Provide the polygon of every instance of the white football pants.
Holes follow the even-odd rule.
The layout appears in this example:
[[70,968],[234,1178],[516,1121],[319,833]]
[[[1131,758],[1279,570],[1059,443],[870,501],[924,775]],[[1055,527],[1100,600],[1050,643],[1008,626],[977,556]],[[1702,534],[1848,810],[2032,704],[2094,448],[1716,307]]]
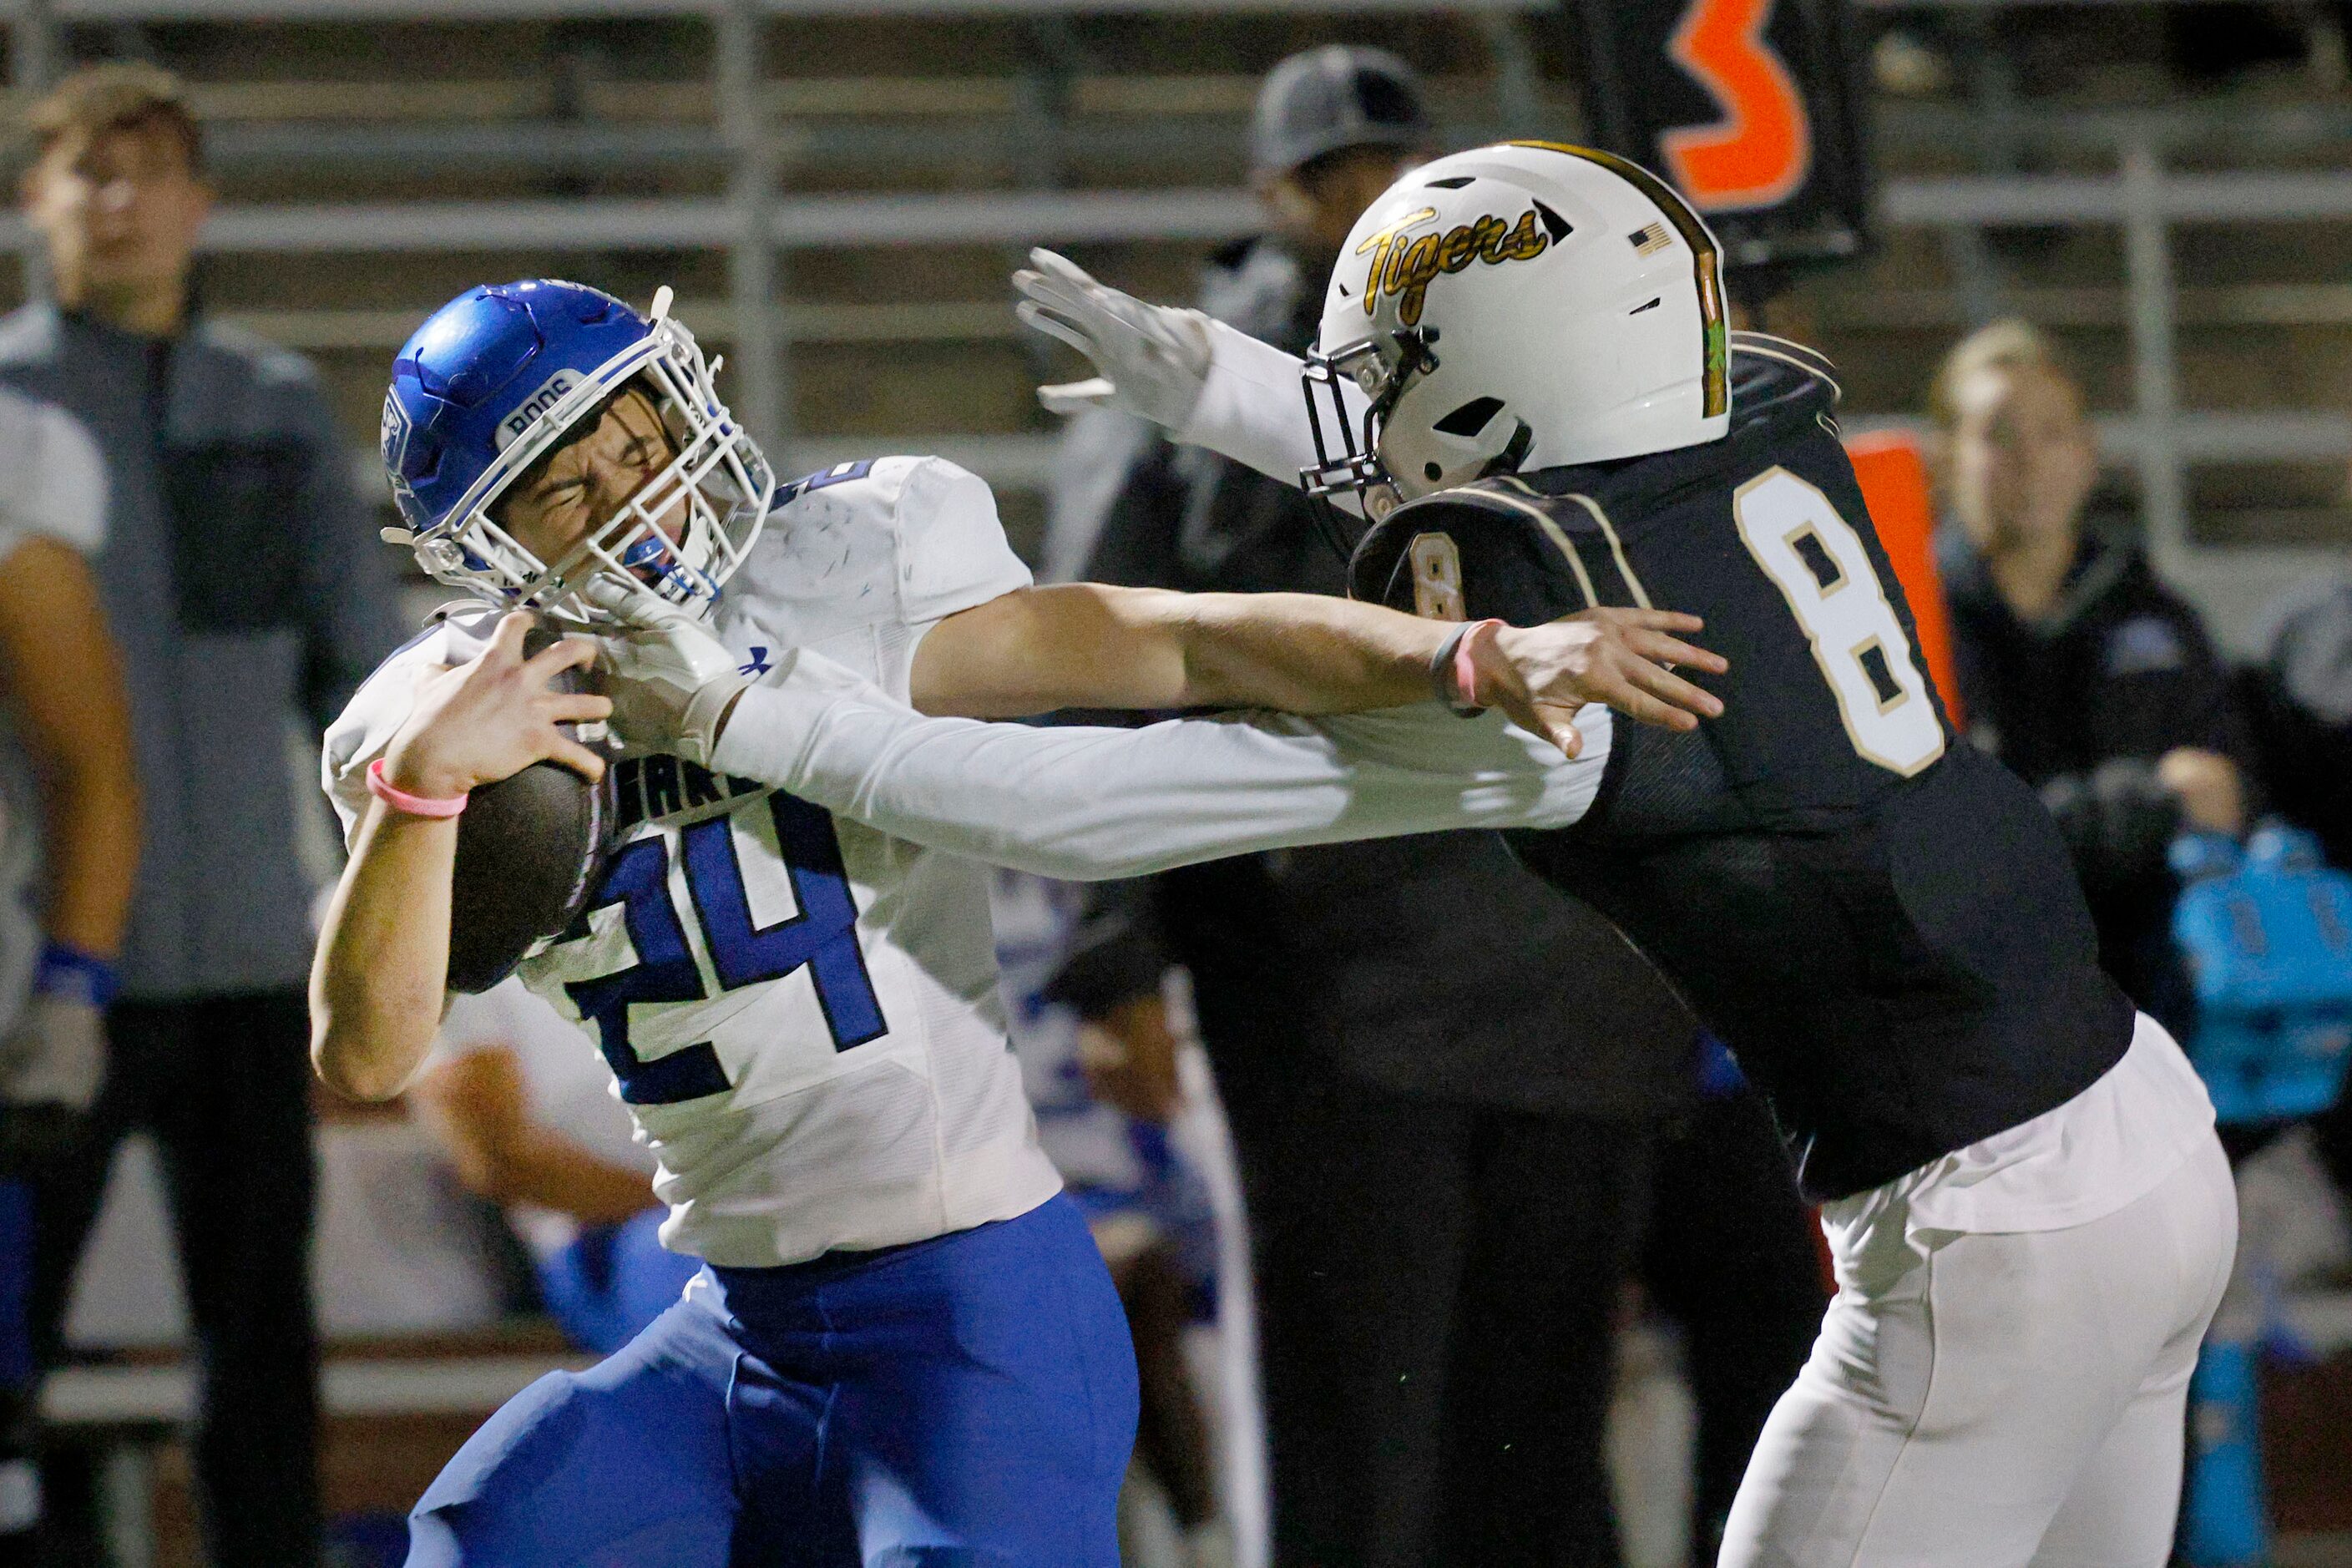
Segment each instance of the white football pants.
[[1872,1226],[1835,1262],[1838,1286],[1810,1361],[1767,1422],[1731,1512],[1718,1568],[2160,1568],[2169,1553],[2181,1477],[2186,1392],[2202,1335],[2230,1278],[2237,1232],[2234,1184],[2218,1140],[2208,1138],[2153,1190],[2105,1218],[2054,1231],[1976,1234]]

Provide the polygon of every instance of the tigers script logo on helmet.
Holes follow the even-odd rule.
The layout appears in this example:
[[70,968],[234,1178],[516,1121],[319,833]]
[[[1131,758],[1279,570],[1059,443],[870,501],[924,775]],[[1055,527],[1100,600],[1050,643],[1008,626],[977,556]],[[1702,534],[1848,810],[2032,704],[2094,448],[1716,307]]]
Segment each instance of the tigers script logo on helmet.
[[1695,213],[1666,184],[1635,165],[1606,153],[1549,142],[1515,142],[1454,154],[1410,170],[1359,221],[1341,251],[1304,375],[1318,462],[1301,475],[1310,494],[1360,493],[1375,517],[1397,502],[1499,472],[1551,468],[1654,453],[1717,439],[1728,431],[1726,313],[1717,243]]
[[[715,394],[715,371],[686,329],[668,316],[670,289],[659,289],[648,315],[600,290],[562,280],[539,279],[471,289],[428,318],[396,356],[381,426],[381,455],[405,528],[385,530],[387,540],[411,545],[427,575],[506,605],[530,605],[577,622],[597,617],[586,590],[707,609],[758,534],[776,485],[768,462]],[[544,563],[490,518],[490,510],[514,481],[569,437],[591,429],[613,397],[633,387],[651,400],[677,455],[610,517],[593,524],[561,560]]]

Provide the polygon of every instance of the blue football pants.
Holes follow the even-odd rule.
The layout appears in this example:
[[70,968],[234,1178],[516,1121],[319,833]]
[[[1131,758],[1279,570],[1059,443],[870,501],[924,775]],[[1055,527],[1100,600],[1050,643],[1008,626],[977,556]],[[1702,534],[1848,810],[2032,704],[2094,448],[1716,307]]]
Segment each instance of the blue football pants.
[[840,1254],[774,1270],[713,1268],[624,1350],[583,1374],[550,1373],[509,1403],[454,1458],[412,1511],[409,1568],[1118,1568],[1115,1504],[1134,1438],[1138,1391],[1129,1333],[1108,1273],[1076,1205],[1058,1196],[1019,1218],[873,1254]]
[[568,1339],[583,1349],[603,1354],[615,1353],[677,1301],[683,1289],[701,1266],[696,1260],[661,1247],[657,1231],[667,1212],[656,1206],[618,1225],[592,1227],[552,1255],[538,1259],[536,1272],[544,1304]]

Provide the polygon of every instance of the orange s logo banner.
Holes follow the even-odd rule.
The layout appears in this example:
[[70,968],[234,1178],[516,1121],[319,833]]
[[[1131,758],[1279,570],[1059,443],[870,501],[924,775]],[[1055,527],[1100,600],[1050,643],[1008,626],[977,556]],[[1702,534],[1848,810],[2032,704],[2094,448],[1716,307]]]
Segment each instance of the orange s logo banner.
[[1669,130],[1659,143],[1674,183],[1704,212],[1772,206],[1801,187],[1811,169],[1813,143],[1804,101],[1784,62],[1762,36],[1775,0],[1694,0],[1667,45],[1670,56],[1713,96],[1724,115],[1713,125]]

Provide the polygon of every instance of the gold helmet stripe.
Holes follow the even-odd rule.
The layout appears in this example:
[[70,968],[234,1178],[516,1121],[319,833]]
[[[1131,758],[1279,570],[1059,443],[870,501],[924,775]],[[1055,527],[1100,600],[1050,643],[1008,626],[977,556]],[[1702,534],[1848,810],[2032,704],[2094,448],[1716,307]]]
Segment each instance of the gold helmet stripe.
[[1703,327],[1703,416],[1711,417],[1724,413],[1728,406],[1727,321],[1719,254],[1711,235],[1690,206],[1673,188],[1640,165],[1603,151],[1542,140],[1516,140],[1504,144],[1549,151],[1594,163],[1624,179],[1652,202],[1680,235],[1695,256],[1694,272]]

